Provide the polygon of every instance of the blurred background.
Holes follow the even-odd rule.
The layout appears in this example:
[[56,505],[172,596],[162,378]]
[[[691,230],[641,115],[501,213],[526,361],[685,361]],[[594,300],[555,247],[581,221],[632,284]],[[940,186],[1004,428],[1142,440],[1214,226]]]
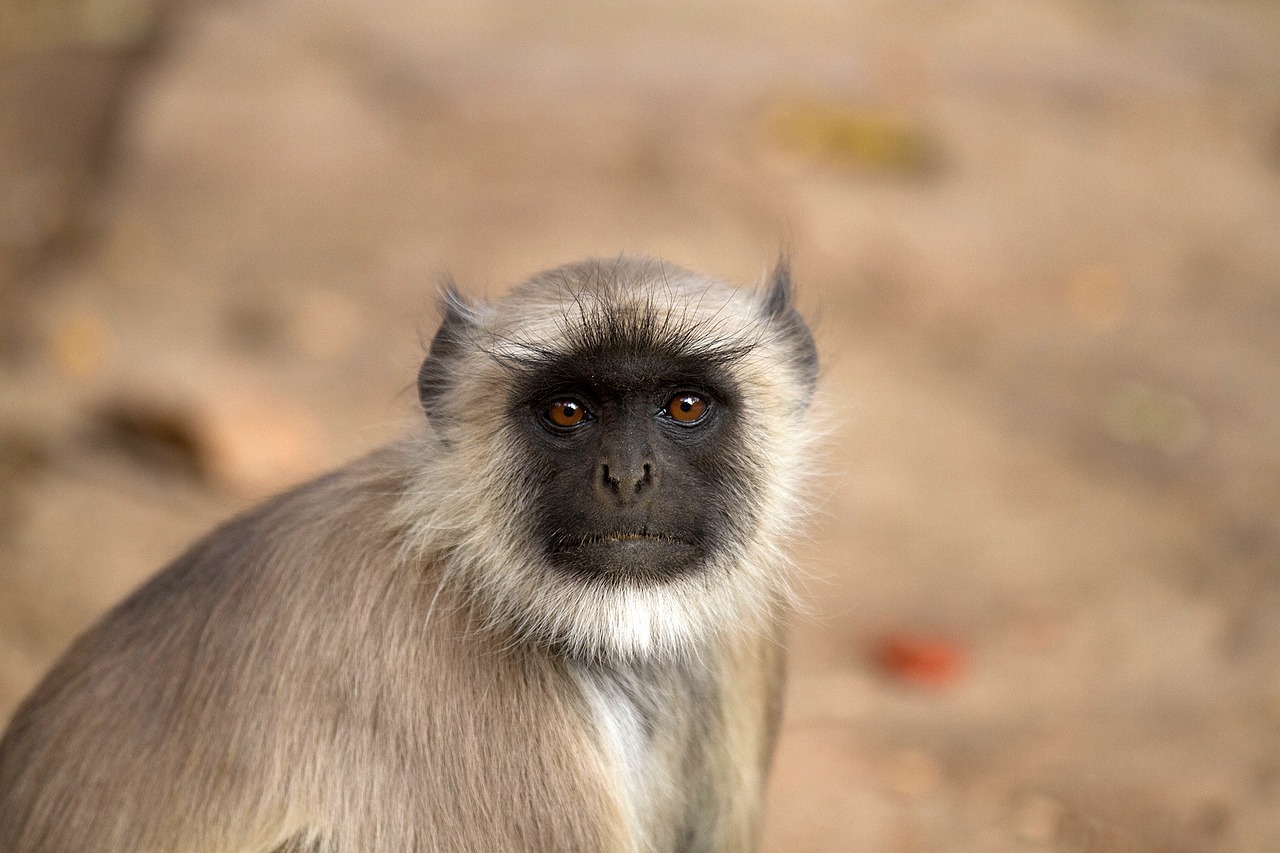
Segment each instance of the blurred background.
[[795,628],[787,714],[770,793],[766,851],[1280,851],[1280,7],[1272,0],[1064,0],[522,3],[413,0],[0,0],[0,718],[4,718],[76,633],[205,529],[278,488],[359,454],[415,424],[414,372],[435,323],[435,282],[449,271],[471,295],[494,295],[536,270],[591,254],[646,251],[736,282],[752,283],[786,246],[825,358],[825,405],[831,429],[815,513],[800,547],[811,611]]

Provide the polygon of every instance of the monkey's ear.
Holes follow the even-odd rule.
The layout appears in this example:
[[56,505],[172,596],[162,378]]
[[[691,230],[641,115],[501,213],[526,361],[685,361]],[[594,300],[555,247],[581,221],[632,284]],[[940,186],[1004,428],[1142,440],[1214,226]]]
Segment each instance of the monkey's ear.
[[430,418],[437,419],[443,414],[442,400],[446,395],[450,386],[449,378],[454,373],[457,359],[473,341],[479,328],[475,310],[461,295],[450,279],[445,283],[441,298],[442,320],[419,371],[417,384],[420,403]]
[[770,276],[770,280],[764,294],[763,307],[768,318],[774,320],[785,320],[794,310],[793,296],[789,260],[784,254],[778,260]]
[[811,332],[795,306],[788,258],[784,255],[779,258],[771,274],[769,283],[763,295],[762,307],[766,316],[790,343],[792,363],[806,389],[806,402],[816,383],[818,368],[818,356]]

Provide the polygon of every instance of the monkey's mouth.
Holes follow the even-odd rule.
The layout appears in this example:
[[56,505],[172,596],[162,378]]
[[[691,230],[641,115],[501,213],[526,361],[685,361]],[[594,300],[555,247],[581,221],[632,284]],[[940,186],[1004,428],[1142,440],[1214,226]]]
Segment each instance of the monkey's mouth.
[[690,540],[668,535],[643,532],[619,532],[615,533],[589,535],[571,543],[566,543],[556,550],[614,543],[643,542],[692,546],[696,544]]
[[648,532],[623,531],[589,535],[555,543],[550,550],[550,557],[555,564],[576,574],[593,577],[627,578],[639,581],[654,581],[669,580],[699,567],[704,559],[704,548],[694,540],[673,535]]

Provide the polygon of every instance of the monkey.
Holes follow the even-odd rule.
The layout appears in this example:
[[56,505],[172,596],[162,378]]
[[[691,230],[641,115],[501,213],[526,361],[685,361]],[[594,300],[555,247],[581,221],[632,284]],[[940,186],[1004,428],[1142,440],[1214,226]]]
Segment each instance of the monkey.
[[785,259],[756,287],[736,287],[651,257],[581,260],[535,275],[497,300],[470,300],[445,284],[441,320],[416,379],[422,416],[404,438],[242,513],[200,540],[82,635],[18,709],[0,743],[0,849],[8,853],[322,853],[374,851],[649,853],[753,850],[758,845],[764,786],[779,726],[786,628],[797,607],[788,548],[800,523],[815,431],[809,422],[819,363],[813,337],[796,307]]

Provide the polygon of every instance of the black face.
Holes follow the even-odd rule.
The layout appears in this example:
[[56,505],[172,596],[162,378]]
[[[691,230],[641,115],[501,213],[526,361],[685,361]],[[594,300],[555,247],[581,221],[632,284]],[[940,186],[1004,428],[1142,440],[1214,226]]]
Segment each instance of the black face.
[[551,563],[564,571],[599,579],[660,582],[700,568],[742,525],[752,523],[743,499],[750,480],[743,475],[747,454],[739,451],[739,414],[735,389],[721,366],[676,357],[596,354],[545,365],[517,384],[529,392],[513,402],[511,414],[532,460],[527,486],[535,497],[535,517],[529,520]]

